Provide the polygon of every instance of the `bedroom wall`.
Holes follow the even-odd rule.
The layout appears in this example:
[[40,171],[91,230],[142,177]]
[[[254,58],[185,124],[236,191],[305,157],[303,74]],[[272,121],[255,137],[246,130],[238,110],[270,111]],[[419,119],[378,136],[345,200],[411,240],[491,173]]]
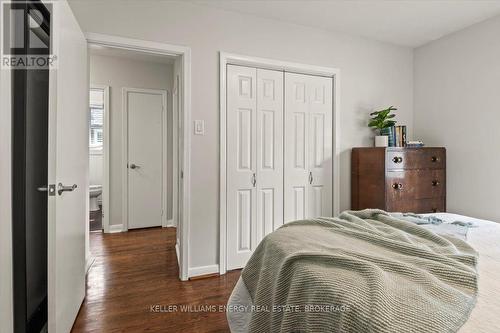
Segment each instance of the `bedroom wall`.
[[[171,98],[173,75],[173,66],[168,64],[151,63],[120,57],[97,55],[90,55],[90,84],[109,86],[110,110],[110,199],[110,225],[118,225],[123,224],[122,217],[122,135],[121,129],[122,123],[122,88],[127,87],[132,88],[161,89],[169,91],[167,112],[169,117],[169,134],[172,133],[171,106]],[[171,207],[172,185],[171,177],[169,177],[168,202],[167,217],[171,219],[172,205]],[[167,173],[171,174],[172,166],[171,149],[168,157],[169,165]]]
[[488,219],[500,222],[500,206],[498,202],[500,195],[500,152],[500,132],[498,128],[500,121],[500,37],[500,16],[473,26],[426,45],[415,50],[414,82],[415,137],[421,138],[427,145],[445,146],[447,150],[447,196],[448,210],[455,213]]
[[402,124],[408,125],[411,133],[413,122],[413,54],[412,49],[337,33],[192,4],[172,1],[70,1],[75,15],[84,31],[107,34],[188,46],[192,51],[192,120],[200,119],[205,121],[206,136],[191,136],[191,183],[190,268],[201,267],[217,270],[218,259],[219,215],[219,83],[218,52],[221,51],[337,68],[341,69],[340,104],[341,151],[340,172],[340,206],[342,210],[350,208],[350,149],[354,146],[372,146],[372,132],[366,128],[367,114],[374,109],[392,105],[399,106],[398,117]]

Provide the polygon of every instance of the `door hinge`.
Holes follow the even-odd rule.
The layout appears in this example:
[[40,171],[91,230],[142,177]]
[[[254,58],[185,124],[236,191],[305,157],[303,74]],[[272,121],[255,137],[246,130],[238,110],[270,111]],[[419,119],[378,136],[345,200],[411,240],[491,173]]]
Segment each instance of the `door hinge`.
[[180,173],[180,177],[182,180],[184,175],[182,169]]

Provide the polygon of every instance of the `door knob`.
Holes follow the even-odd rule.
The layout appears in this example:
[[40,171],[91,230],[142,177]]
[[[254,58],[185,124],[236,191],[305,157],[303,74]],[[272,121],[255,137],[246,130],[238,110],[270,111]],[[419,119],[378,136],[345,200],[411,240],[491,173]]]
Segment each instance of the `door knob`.
[[139,168],[141,167],[133,163],[131,165],[130,163],[130,168],[133,169]]
[[66,186],[61,183],[59,183],[58,186],[58,194],[61,195],[62,195],[63,192],[70,192],[74,191],[77,187],[77,184],[74,184],[70,186]]

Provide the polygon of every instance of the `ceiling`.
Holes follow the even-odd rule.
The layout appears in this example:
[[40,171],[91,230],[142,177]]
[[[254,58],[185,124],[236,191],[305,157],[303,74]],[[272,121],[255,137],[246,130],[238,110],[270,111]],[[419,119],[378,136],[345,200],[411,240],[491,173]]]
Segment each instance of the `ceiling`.
[[110,47],[92,44],[89,45],[90,54],[92,55],[109,56],[123,58],[131,60],[145,62],[172,65],[175,61],[175,57],[166,55],[157,55],[152,53],[148,53],[137,51]]
[[404,46],[417,47],[474,24],[500,14],[500,0],[403,0],[362,0],[358,1],[340,0],[297,0],[293,1],[273,0],[266,1],[252,0],[189,0],[196,4],[268,18],[313,27],[355,35]]

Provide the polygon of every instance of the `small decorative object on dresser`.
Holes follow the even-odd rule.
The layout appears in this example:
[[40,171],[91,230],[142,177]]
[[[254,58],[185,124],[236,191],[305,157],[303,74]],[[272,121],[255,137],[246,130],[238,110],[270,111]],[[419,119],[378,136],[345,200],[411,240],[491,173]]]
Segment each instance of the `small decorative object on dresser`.
[[406,212],[421,213],[446,212],[446,148],[438,147],[404,148],[396,147],[389,148],[352,148],[351,197],[351,205],[353,210],[359,210],[367,208],[377,208],[392,212]]
[[379,131],[379,135],[375,136],[375,147],[387,147],[392,145],[394,126],[396,123],[396,121],[392,120],[396,115],[390,112],[398,109],[392,106],[391,106],[388,108],[383,110],[377,111],[370,113],[371,118],[368,126],[378,131]]

